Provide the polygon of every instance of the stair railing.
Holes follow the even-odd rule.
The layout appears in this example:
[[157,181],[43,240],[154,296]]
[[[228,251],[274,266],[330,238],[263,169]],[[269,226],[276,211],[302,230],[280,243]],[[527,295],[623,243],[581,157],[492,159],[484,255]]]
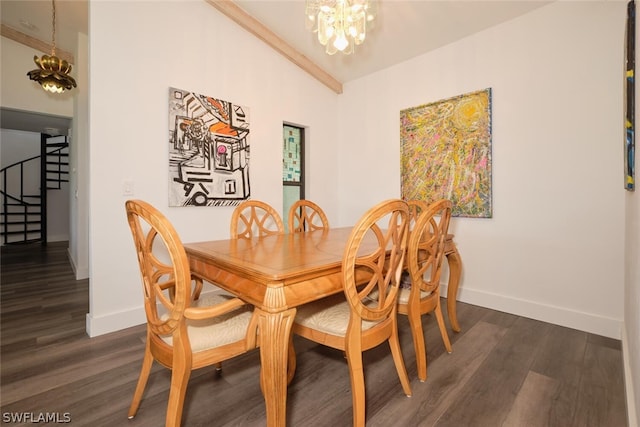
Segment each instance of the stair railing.
[[[65,137],[63,142],[53,142],[51,135],[41,134],[41,146],[40,155],[17,162],[0,170],[2,174],[2,185],[0,192],[2,199],[2,235],[4,244],[15,243],[25,243],[37,241],[41,241],[44,246],[47,242],[47,190],[58,190],[62,188],[62,183],[68,182],[69,170],[69,162],[68,143]],[[38,194],[25,194],[25,169],[30,173],[36,174],[38,170],[37,166],[27,166],[30,162],[40,159],[39,177],[40,177]],[[21,240],[13,239],[17,237]],[[16,172],[15,168],[19,168]]]
[[[46,243],[46,234],[44,234],[41,225],[43,221],[43,216],[46,223],[46,214],[43,213],[41,195],[39,194],[25,194],[24,174],[25,170],[25,165],[30,162],[40,159],[40,156],[36,156],[14,163],[0,170],[2,174],[2,188],[0,192],[2,194],[3,206],[2,218],[3,230],[3,240],[4,244],[11,243],[8,236],[14,236],[21,235],[24,242],[41,240]],[[8,177],[11,177],[12,187],[15,187],[15,175],[19,175],[17,193],[8,189],[9,181]],[[15,168],[19,168],[16,174]]]

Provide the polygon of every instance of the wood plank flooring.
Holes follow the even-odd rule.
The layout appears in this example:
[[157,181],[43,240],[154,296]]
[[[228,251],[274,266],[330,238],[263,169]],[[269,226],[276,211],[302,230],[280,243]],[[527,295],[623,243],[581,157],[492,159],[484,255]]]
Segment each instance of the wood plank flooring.
[[[459,302],[458,316],[463,332],[450,334],[454,353],[446,354],[432,315],[424,318],[428,357],[428,380],[421,384],[417,379],[413,347],[406,317],[401,316],[399,322],[405,362],[412,382],[413,397],[404,396],[388,350],[384,345],[365,353],[365,376],[367,391],[367,425],[372,426],[488,426],[627,427],[620,341]],[[1,397],[2,423],[9,425],[34,425],[24,417],[57,416],[75,426],[163,426],[171,372],[155,363],[138,415],[131,421],[126,418],[143,356],[145,330],[143,325],[90,339],[85,332],[85,316],[88,311],[88,280],[75,281],[67,256],[67,243],[1,247]],[[183,426],[265,426],[265,407],[259,384],[259,353],[255,351],[225,363],[221,376],[212,367],[195,371],[190,380],[183,417]],[[348,371],[342,353],[297,338],[298,368],[288,393],[288,426],[351,426],[351,398]],[[130,294],[136,299],[141,292],[138,276]]]

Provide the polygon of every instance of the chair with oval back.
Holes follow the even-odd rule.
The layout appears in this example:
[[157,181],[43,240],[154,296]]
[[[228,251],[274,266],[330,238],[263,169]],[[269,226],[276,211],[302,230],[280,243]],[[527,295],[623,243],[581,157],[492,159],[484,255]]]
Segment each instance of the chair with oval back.
[[238,205],[234,210],[232,214],[230,226],[230,233],[232,238],[249,238],[284,233],[284,226],[281,218],[277,211],[267,203],[257,200],[246,200]]
[[257,317],[253,315],[253,308],[236,297],[216,293],[204,294],[197,299],[191,284],[192,278],[186,253],[175,229],[162,213],[148,203],[138,200],[128,200],[125,205],[128,221],[132,234],[142,278],[144,305],[147,321],[147,333],[143,363],[128,415],[131,420],[138,411],[153,362],[158,362],[171,370],[171,381],[165,422],[167,427],[181,425],[182,412],[188,381],[192,370],[215,364],[254,349],[258,346],[257,333]]
[[421,316],[427,313],[434,312],[446,350],[450,353],[452,349],[443,318],[440,301],[440,279],[444,255],[444,248],[451,216],[451,201],[443,199],[428,205],[424,202],[416,201],[409,202],[413,225],[410,232],[406,266],[410,279],[410,289],[404,287],[400,290],[398,300],[398,313],[408,316],[413,339],[417,363],[418,377],[420,381],[425,381],[427,376],[427,366],[425,342]]
[[[411,388],[401,352],[397,327],[397,298],[399,291],[399,282],[406,251],[409,217],[408,205],[403,200],[389,200],[375,206],[366,212],[353,229],[347,242],[343,256],[342,267],[343,292],[299,307],[292,328],[293,333],[315,342],[343,351],[347,359],[351,382],[354,426],[364,426],[366,417],[365,412],[366,400],[362,352],[377,346],[385,341],[389,342],[394,362],[403,390],[407,396],[411,396]],[[289,350],[289,375],[295,364],[295,353],[291,340]],[[382,229],[378,224],[385,224],[386,229]]]
[[290,206],[288,217],[288,229],[290,233],[299,232],[311,231],[329,228],[329,221],[324,212],[316,203],[308,200],[298,200]]

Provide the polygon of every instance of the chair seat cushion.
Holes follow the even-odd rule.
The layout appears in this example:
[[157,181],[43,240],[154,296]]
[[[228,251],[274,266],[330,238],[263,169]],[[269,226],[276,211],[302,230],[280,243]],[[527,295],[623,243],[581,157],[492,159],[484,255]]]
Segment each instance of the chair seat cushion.
[[[193,352],[197,352],[243,340],[246,336],[248,327],[252,316],[252,306],[246,305],[223,315],[208,319],[196,320],[187,319],[187,329],[191,346]],[[228,295],[217,293],[203,294],[200,298],[192,303],[192,307],[205,307],[217,305],[235,297]],[[167,344],[172,345],[172,335],[161,337]]]
[[[404,305],[408,304],[410,293],[410,289],[402,288],[399,289],[398,299],[398,303]],[[432,292],[428,291],[429,292],[423,291],[421,289],[420,293],[421,293],[420,297],[421,299],[431,295]]]
[[[350,305],[346,300],[344,294],[340,293],[299,307],[295,319],[295,323],[325,333],[336,336],[345,336],[350,317]],[[366,330],[371,328],[380,322],[374,321],[368,321],[364,320],[362,323],[362,330]],[[376,302],[370,301],[371,305]]]

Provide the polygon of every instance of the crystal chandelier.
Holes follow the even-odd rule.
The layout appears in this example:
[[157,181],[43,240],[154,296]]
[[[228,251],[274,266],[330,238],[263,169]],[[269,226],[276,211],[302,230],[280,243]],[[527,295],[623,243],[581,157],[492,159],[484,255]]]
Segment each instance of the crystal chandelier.
[[53,8],[52,19],[53,26],[52,33],[52,48],[51,55],[43,55],[41,59],[34,55],[34,61],[39,68],[31,71],[27,73],[28,77],[41,85],[44,90],[54,93],[61,93],[76,87],[76,83],[74,79],[68,75],[71,71],[72,67],[67,61],[59,58],[55,55],[56,51],[56,43],[55,39],[56,29],[56,17],[55,0],[52,0],[52,10]]
[[371,27],[376,14],[376,0],[306,0],[306,23],[307,29],[317,32],[319,42],[326,47],[326,53],[332,55],[339,51],[345,54],[351,54],[354,50],[354,46],[362,44],[365,39],[367,26]]

